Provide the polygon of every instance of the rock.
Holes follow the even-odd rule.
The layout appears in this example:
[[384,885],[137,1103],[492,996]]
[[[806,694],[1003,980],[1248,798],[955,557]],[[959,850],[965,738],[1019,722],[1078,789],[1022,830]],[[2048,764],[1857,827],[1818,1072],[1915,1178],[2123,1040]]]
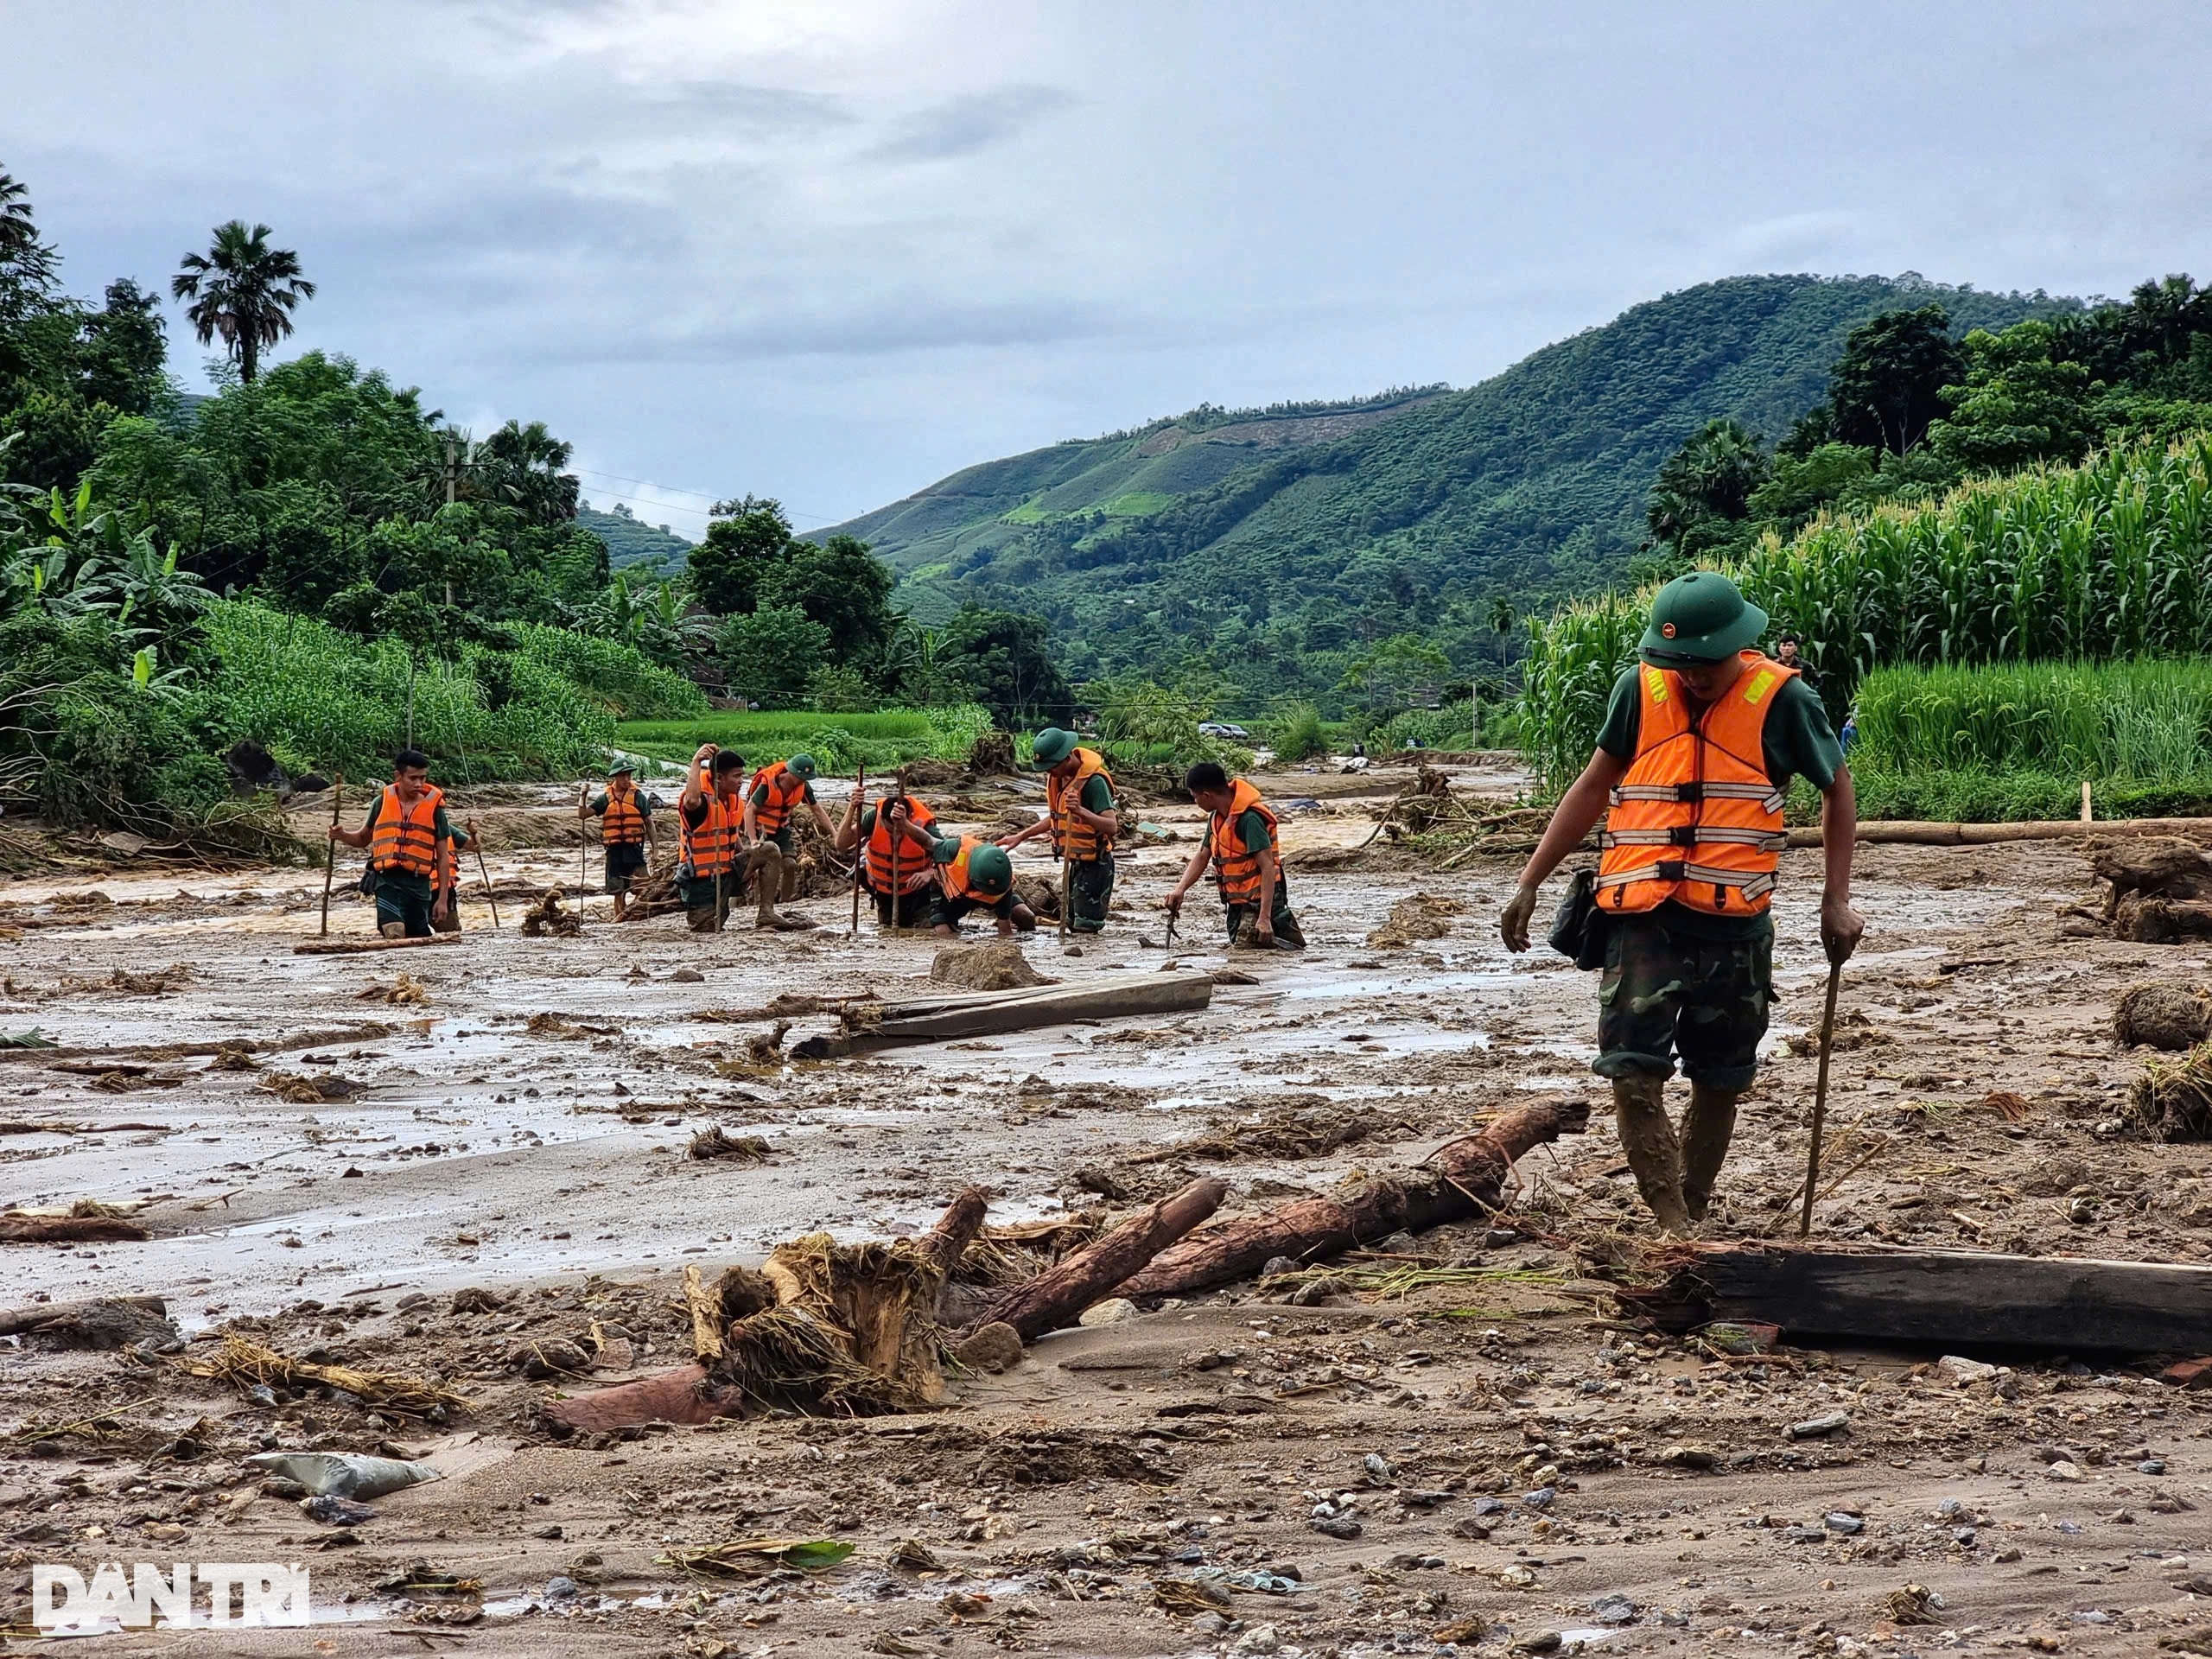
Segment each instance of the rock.
[[1263,1280],[1296,1273],[1301,1271],[1302,1264],[1288,1255],[1277,1255],[1268,1259],[1262,1268],[1260,1277]]
[[1993,1378],[1999,1369],[1996,1366],[1955,1356],[1946,1356],[1936,1361],[1931,1371],[1936,1377],[1961,1386]]
[[1394,1478],[1396,1472],[1395,1466],[1378,1452],[1370,1452],[1363,1459],[1363,1467],[1367,1478],[1376,1485],[1387,1485]]
[[549,1580],[545,1586],[544,1594],[547,1599],[564,1599],[575,1598],[580,1594],[581,1587],[575,1580],[565,1575],[556,1575]]
[[705,976],[700,971],[693,968],[684,967],[675,969],[669,976],[669,982],[693,984],[703,982]]
[[1038,973],[1028,963],[1017,940],[1001,940],[970,945],[952,944],[938,950],[931,965],[930,979],[975,991],[1001,991],[1059,982]]
[[1849,1427],[1848,1413],[1837,1411],[1789,1425],[1787,1431],[1789,1438],[1795,1440],[1824,1437],[1841,1431]]
[[2113,1015],[2114,1039],[2122,1046],[2145,1045],[2163,1050],[2177,1052],[2190,1048],[2212,1033],[2212,1008],[2203,998],[2180,986],[2158,982],[2132,986],[2120,999]]
[[2047,1474],[2053,1479],[2070,1482],[2082,1480],[2085,1477],[2080,1466],[2069,1459],[2063,1459],[2053,1462],[2047,1467]]
[[1591,1603],[1589,1611],[1595,1622],[1602,1625],[1620,1626],[1634,1624],[1638,1615],[1638,1606],[1630,1597],[1620,1594],[1611,1594],[1596,1599]]
[[505,1367],[535,1381],[563,1376],[582,1377],[591,1370],[591,1359],[578,1344],[564,1338],[554,1338],[519,1344],[506,1356]]
[[353,1453],[313,1452],[264,1452],[247,1457],[245,1463],[267,1477],[264,1490],[279,1481],[296,1484],[306,1493],[361,1499],[378,1497],[441,1476],[439,1471],[428,1463]]
[[503,1305],[502,1300],[495,1293],[480,1287],[466,1287],[455,1292],[449,1305],[450,1311],[455,1313],[476,1313],[497,1312]]
[[149,1352],[174,1352],[185,1346],[181,1333],[162,1309],[137,1300],[104,1299],[72,1306],[24,1332],[25,1346],[50,1351],[68,1350],[112,1351],[147,1344]]
[[1829,1531],[1846,1535],[1853,1535],[1864,1531],[1865,1523],[1862,1517],[1847,1512],[1836,1511],[1828,1513],[1823,1516],[1824,1526]]
[[1545,1487],[1532,1491],[1525,1494],[1522,1501],[1526,1507],[1537,1510],[1546,1510],[1551,1508],[1557,1496],[1555,1488]]
[[1024,1355],[1024,1345],[1019,1334],[1010,1324],[995,1321],[983,1325],[954,1345],[951,1354],[957,1363],[969,1369],[995,1375],[1019,1364]]
[[2160,1476],[2165,1474],[2167,1466],[2164,1459],[2150,1459],[2138,1463],[2136,1466],[2138,1472],[2148,1476]]
[[1077,1324],[1084,1327],[1097,1327],[1125,1322],[1140,1317],[1140,1311],[1134,1302],[1125,1298],[1113,1298],[1091,1305],[1078,1316]]
[[368,1505],[332,1494],[310,1496],[300,1502],[300,1509],[312,1519],[321,1524],[336,1527],[352,1527],[376,1518],[378,1511]]
[[1318,1533],[1341,1540],[1349,1540],[1360,1536],[1363,1530],[1362,1523],[1353,1517],[1344,1515],[1330,1515],[1313,1517],[1309,1522],[1310,1528]]
[[1247,1631],[1237,1639],[1231,1648],[1231,1653],[1262,1655],[1272,1655],[1278,1652],[1281,1644],[1275,1628],[1272,1625],[1258,1625]]
[[1660,1454],[1658,1461],[1665,1465],[1696,1470],[1707,1470],[1714,1467],[1719,1461],[1719,1454],[1710,1447],[1685,1444],[1679,1444],[1666,1447]]

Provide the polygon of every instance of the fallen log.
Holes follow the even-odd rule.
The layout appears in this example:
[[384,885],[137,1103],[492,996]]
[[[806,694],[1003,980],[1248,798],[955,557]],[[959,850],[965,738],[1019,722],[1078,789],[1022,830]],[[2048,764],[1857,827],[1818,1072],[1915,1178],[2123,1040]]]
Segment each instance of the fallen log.
[[[2078,839],[2103,836],[2155,835],[2212,836],[2212,818],[2150,818],[2126,820],[2082,821],[2073,820],[1988,823],[1871,820],[1859,823],[1854,840],[1862,844],[1983,845],[2034,840]],[[1822,831],[1817,825],[1788,830],[1788,845],[1792,848],[1813,848],[1823,845]]]
[[720,1360],[723,1352],[722,1333],[724,1317],[720,1290],[709,1291],[696,1265],[687,1265],[683,1271],[683,1296],[691,1326],[695,1357],[702,1361]]
[[1561,1103],[1522,1106],[1507,1112],[1483,1132],[1440,1147],[1421,1166],[1394,1177],[1376,1177],[1345,1194],[1299,1200],[1259,1214],[1235,1217],[1192,1235],[1116,1287],[1118,1294],[1132,1298],[1185,1295],[1251,1276],[1275,1255],[1311,1262],[1403,1230],[1417,1232],[1496,1207],[1514,1162],[1536,1147],[1587,1128],[1587,1103]]
[[657,1421],[691,1426],[739,1414],[744,1401],[740,1390],[710,1378],[704,1368],[696,1363],[579,1396],[543,1402],[539,1410],[545,1418],[574,1429],[603,1433]]
[[20,1335],[52,1322],[79,1319],[99,1309],[118,1304],[137,1308],[156,1315],[166,1314],[165,1299],[156,1295],[127,1295],[74,1301],[37,1304],[0,1310],[0,1337]]
[[987,1214],[988,1193],[982,1186],[969,1186],[958,1193],[940,1218],[920,1242],[920,1251],[942,1277],[949,1278],[982,1226]]
[[840,1011],[841,1031],[804,1039],[790,1051],[794,1058],[806,1059],[838,1058],[906,1044],[973,1038],[1079,1021],[1198,1010],[1209,1006],[1213,983],[1210,975],[1151,972],[1107,976],[1083,982],[1001,992],[912,999],[902,1002],[850,1005]]
[[294,944],[293,954],[307,956],[346,955],[461,943],[466,936],[457,932],[400,938],[319,939],[305,941]]
[[2033,1257],[1951,1250],[1688,1244],[1670,1247],[1656,1259],[1670,1271],[1659,1287],[1616,1292],[1624,1308],[1645,1314],[1668,1330],[1683,1330],[1717,1319],[1774,1324],[1796,1335],[2068,1351],[2212,1353],[2212,1268],[2063,1257]]
[[147,1230],[135,1223],[116,1217],[64,1216],[47,1217],[0,1215],[0,1243],[76,1243],[143,1241],[151,1236]]
[[1228,1193],[1225,1181],[1205,1177],[1144,1210],[1082,1251],[1006,1293],[969,1324],[969,1332],[994,1323],[1009,1324],[1026,1342],[1071,1322],[1083,1309],[1108,1296],[1166,1246],[1185,1236],[1214,1213]]

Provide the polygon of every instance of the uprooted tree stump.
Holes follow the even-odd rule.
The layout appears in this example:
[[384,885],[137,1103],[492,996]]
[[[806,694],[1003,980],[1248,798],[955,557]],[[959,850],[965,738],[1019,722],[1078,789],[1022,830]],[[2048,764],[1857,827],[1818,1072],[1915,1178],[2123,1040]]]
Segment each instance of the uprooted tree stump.
[[2181,986],[2152,982],[2130,987],[2120,997],[2115,1007],[2113,1023],[2114,1039],[2122,1046],[2146,1046],[2167,1051],[2187,1050],[2212,1034],[2212,999]]
[[2090,843],[2086,850],[2094,873],[2109,885],[2103,918],[2115,937],[2139,943],[2171,943],[2186,938],[2212,937],[2212,855],[2201,842],[2181,836],[2142,836]]
[[1269,1259],[1283,1255],[1304,1262],[1336,1254],[1402,1230],[1417,1232],[1496,1207],[1515,1161],[1536,1147],[1587,1128],[1587,1103],[1564,1102],[1516,1107],[1479,1134],[1442,1146],[1421,1166],[1395,1176],[1373,1178],[1345,1194],[1303,1199],[1254,1215],[1235,1217],[1194,1233],[1113,1289],[1130,1299],[1186,1295],[1254,1275]]

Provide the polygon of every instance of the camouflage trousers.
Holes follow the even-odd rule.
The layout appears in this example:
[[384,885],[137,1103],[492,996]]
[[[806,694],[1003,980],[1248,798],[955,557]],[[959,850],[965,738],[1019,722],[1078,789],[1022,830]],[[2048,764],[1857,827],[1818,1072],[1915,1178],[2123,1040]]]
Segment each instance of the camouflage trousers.
[[1599,994],[1599,1055],[1592,1069],[1602,1077],[1672,1076],[1678,1058],[1684,1075],[1720,1093],[1740,1093],[1755,1080],[1758,1045],[1767,1030],[1772,993],[1770,924],[1750,938],[1713,940],[1668,922],[1662,913],[1607,918],[1608,938]]

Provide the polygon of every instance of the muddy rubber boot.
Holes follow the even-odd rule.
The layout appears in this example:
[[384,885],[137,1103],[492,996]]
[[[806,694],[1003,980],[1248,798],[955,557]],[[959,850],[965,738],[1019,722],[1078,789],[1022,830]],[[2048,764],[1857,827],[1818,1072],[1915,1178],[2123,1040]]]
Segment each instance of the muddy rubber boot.
[[1682,1163],[1682,1195],[1688,1213],[1694,1221],[1703,1221],[1707,1214],[1711,1196],[1731,1144],[1739,1095],[1718,1091],[1694,1082],[1689,1103],[1682,1117],[1680,1132]]
[[757,929],[773,930],[779,928],[782,920],[776,907],[781,895],[784,863],[780,848],[774,842],[764,842],[751,855],[749,868],[758,885]]
[[1647,1074],[1613,1078],[1612,1084],[1619,1136],[1644,1203],[1662,1228],[1671,1235],[1688,1236],[1694,1230],[1683,1198],[1681,1147],[1663,1105],[1664,1080]]
[[406,926],[404,923],[394,921],[379,924],[378,931],[382,938],[388,939],[396,939],[406,937]]

